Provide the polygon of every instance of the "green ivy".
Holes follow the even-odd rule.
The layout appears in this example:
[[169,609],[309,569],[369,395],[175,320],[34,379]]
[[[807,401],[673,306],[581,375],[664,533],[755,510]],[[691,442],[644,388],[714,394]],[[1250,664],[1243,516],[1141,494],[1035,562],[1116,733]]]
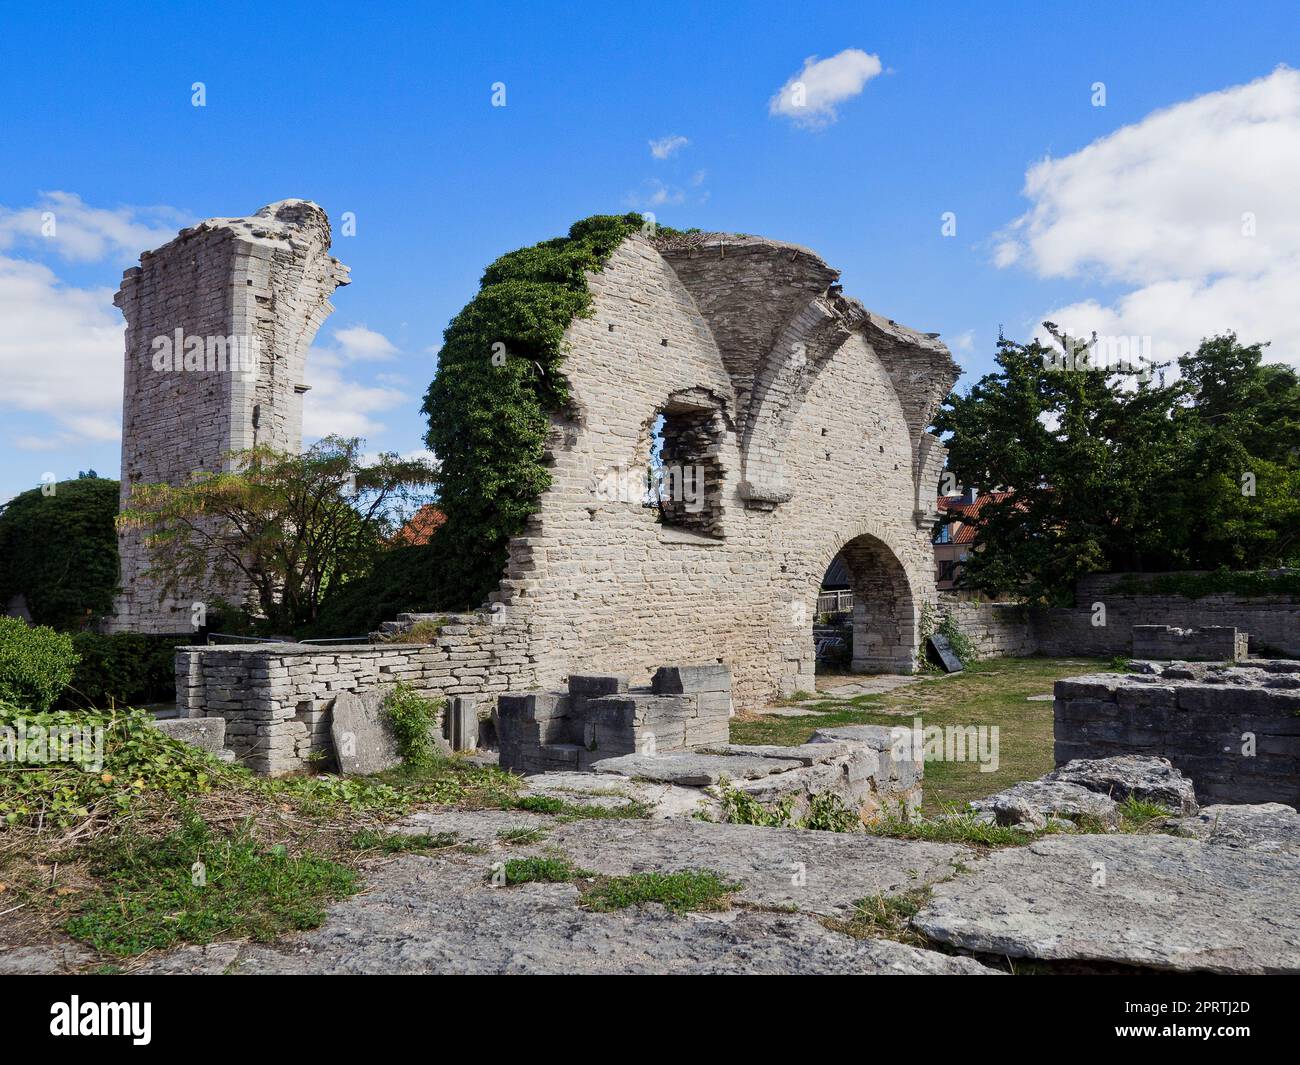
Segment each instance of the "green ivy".
[[599,270],[619,244],[645,224],[639,213],[620,216],[594,216],[575,223],[567,235],[504,255],[485,270],[477,296],[456,315],[445,332],[438,368],[422,405],[430,426],[425,440],[440,461],[439,502],[448,520],[433,539],[442,581],[437,608],[478,606],[501,578],[510,538],[520,533],[551,481],[542,457],[551,414],[563,408],[570,395],[563,373],[564,334],[575,318],[589,316],[593,308],[585,273]]
[[1138,574],[1127,575],[1109,587],[1108,595],[1176,595],[1194,599],[1217,594],[1227,594],[1243,596],[1300,595],[1300,569],[1236,571],[1221,569],[1202,573],[1168,573],[1150,576]]
[[72,636],[72,646],[79,657],[76,669],[58,705],[67,708],[90,707],[100,708],[172,701],[175,692],[174,648],[198,642],[196,637],[118,633],[110,635],[82,632]]

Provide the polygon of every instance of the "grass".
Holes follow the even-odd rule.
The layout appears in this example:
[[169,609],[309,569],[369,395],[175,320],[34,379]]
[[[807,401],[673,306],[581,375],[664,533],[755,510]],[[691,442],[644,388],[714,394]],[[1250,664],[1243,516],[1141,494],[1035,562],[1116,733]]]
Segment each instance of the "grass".
[[499,830],[496,838],[503,843],[515,845],[524,845],[540,842],[547,837],[547,833],[542,829],[534,828],[519,827]]
[[386,854],[409,853],[425,853],[461,846],[461,842],[456,832],[444,832],[433,834],[388,833],[373,829],[363,829],[353,836],[351,843],[355,849],[364,851],[377,850]]
[[925,725],[997,726],[999,730],[998,770],[984,773],[976,762],[928,761],[925,767],[923,812],[931,814],[993,793],[1018,781],[1037,778],[1053,768],[1053,704],[1049,701],[1028,702],[1028,696],[1050,692],[1054,680],[1098,669],[1097,659],[1008,658],[973,662],[963,674],[922,679],[889,692],[844,700],[803,701],[806,708],[828,711],[815,717],[774,717],[749,714],[731,723],[732,743],[791,745],[802,744],[819,728],[858,724],[911,727],[914,717],[921,717]]
[[729,908],[729,894],[741,889],[742,885],[725,879],[717,873],[709,870],[689,870],[670,873],[651,872],[599,879],[593,887],[584,893],[582,903],[585,908],[598,912],[607,912],[652,902],[659,903],[674,913],[710,911]]
[[[566,883],[578,879],[591,877],[596,874],[576,867],[565,857],[526,857],[509,859],[501,867],[505,885],[510,886],[532,882],[555,883]],[[494,874],[490,874],[488,880],[492,880]]]
[[650,816],[650,808],[642,802],[630,799],[616,806],[572,803],[549,795],[532,795],[509,799],[504,808],[537,813],[555,817],[558,822],[564,822],[583,819],[644,819]]
[[121,957],[172,947],[182,942],[205,944],[220,938],[246,936],[259,941],[271,940],[286,932],[315,927],[323,921],[325,904],[356,891],[357,873],[333,860],[312,855],[291,855],[285,846],[263,847],[246,823],[230,836],[217,835],[194,811],[189,811],[179,829],[159,839],[141,839],[127,834],[103,844],[91,860],[91,868],[102,880],[104,888],[86,900],[78,913],[67,919],[65,930],[103,953]]
[[527,883],[569,883],[581,880],[591,882],[582,889],[582,907],[595,912],[611,912],[649,903],[658,903],[674,913],[711,911],[729,908],[729,895],[744,886],[710,870],[688,870],[668,873],[644,872],[621,876],[606,876],[575,866],[566,856],[511,858],[489,874],[488,881],[495,882],[499,872],[506,887]]
[[829,918],[822,921],[828,928],[859,939],[888,939],[915,945],[934,946],[911,928],[910,921],[931,899],[931,887],[922,887],[892,895],[878,894],[858,900],[851,916],[846,919]]

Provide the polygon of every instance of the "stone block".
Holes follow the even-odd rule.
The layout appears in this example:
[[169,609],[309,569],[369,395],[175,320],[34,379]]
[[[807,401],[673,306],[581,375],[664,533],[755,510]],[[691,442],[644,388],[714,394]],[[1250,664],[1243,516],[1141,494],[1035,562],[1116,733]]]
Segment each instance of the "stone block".
[[706,693],[731,693],[731,673],[728,666],[717,663],[699,665],[679,666],[661,666],[652,677],[652,689],[655,694],[666,695]]

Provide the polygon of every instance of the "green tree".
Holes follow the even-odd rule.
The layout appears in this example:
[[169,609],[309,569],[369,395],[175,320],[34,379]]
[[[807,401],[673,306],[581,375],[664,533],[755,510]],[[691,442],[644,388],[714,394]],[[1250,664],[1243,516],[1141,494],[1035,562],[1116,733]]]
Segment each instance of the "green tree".
[[1294,553],[1300,510],[1300,470],[1293,441],[1300,426],[1300,389],[1290,368],[1261,364],[1262,348],[1241,346],[1232,334],[1205,340],[1196,352],[1179,359],[1179,377],[1166,386],[1160,373],[1100,366],[1084,350],[1074,365],[1062,367],[1060,352],[1037,343],[998,342],[997,371],[981,378],[966,395],[950,394],[935,419],[935,428],[948,437],[949,469],[961,483],[982,489],[1013,488],[1010,499],[983,507],[975,519],[979,549],[964,562],[963,584],[993,593],[1017,593],[1035,601],[1068,601],[1077,577],[1091,571],[1173,570],[1275,564]]
[[367,573],[408,507],[421,498],[417,489],[433,480],[434,468],[424,460],[405,460],[394,454],[381,454],[371,463],[362,456],[362,440],[326,437],[300,456],[285,454],[261,447],[231,454],[231,472],[194,475],[185,485],[137,485],[120,523],[145,529],[152,558],[151,573],[171,592],[182,588],[193,594],[208,588],[211,603],[220,600],[222,590],[242,584],[249,589],[250,610],[270,633],[289,633],[316,619],[324,593]]
[[62,629],[77,629],[111,609],[118,578],[118,557],[114,521],[118,508],[119,482],[86,475],[21,493],[0,509],[0,609],[16,594],[23,594],[34,622]]

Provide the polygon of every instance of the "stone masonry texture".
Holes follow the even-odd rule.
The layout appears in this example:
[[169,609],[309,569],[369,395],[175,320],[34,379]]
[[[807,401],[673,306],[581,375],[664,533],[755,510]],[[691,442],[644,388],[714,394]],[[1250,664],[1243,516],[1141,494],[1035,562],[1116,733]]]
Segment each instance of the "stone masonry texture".
[[1141,671],[1130,675],[1096,674],[1057,681],[1054,688],[1055,759],[1058,766],[1077,759],[1096,759],[1128,754],[1161,756],[1193,781],[1200,803],[1283,803],[1293,807],[1300,803],[1300,662],[1281,660],[1253,660],[1238,666],[1177,662],[1168,664],[1134,663]]
[[[294,453],[301,449],[305,357],[318,328],[332,309],[329,299],[337,287],[348,283],[347,268],[327,254],[332,235],[324,210],[306,200],[285,200],[263,208],[250,218],[214,218],[182,232],[161,248],[141,254],[140,265],[127,270],[114,301],[126,317],[121,499],[125,508],[136,485],[158,483],[181,484],[195,471],[219,472],[229,468],[227,453],[259,444]],[[148,576],[149,558],[141,530],[119,530],[121,594],[106,630],[163,633],[192,631],[191,604],[221,598],[238,602],[244,593],[240,587],[179,589],[170,597]],[[180,368],[161,362],[168,350],[183,357]],[[187,343],[202,347],[185,355]]]

